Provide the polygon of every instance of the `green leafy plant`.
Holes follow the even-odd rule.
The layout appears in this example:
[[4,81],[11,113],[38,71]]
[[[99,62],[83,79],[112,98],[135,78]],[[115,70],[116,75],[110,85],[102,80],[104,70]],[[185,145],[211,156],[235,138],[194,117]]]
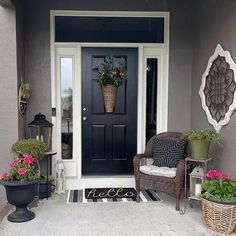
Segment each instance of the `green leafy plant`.
[[12,150],[14,151],[19,155],[27,155],[25,154],[31,155],[35,158],[37,158],[37,160],[41,160],[44,156],[44,154],[47,149],[45,144],[39,140],[33,139],[24,139],[17,141],[14,145],[13,143]]
[[12,161],[11,162],[9,166],[9,169],[4,172],[1,177],[2,180],[7,181],[26,181],[33,180],[39,178],[39,172],[35,170],[35,164],[37,163],[37,159],[35,158],[31,155],[24,155],[16,158]]
[[49,175],[47,180],[47,176],[39,176],[41,177],[40,182],[42,183],[46,183],[48,181],[49,182],[53,182],[55,180],[54,177],[55,176]]
[[211,129],[198,129],[196,130],[190,130],[185,132],[184,135],[186,137],[191,141],[191,140],[196,139],[203,139],[209,142],[214,141],[218,142],[219,144],[220,138],[220,134],[215,131]]
[[114,65],[114,58],[112,57],[106,57],[104,63],[102,63],[102,64],[98,71],[98,76],[100,85],[103,86],[110,84],[111,85],[116,85],[117,87],[121,85],[123,83],[124,79],[126,76],[125,66],[124,63],[120,62],[118,65]]
[[202,188],[203,192],[202,196],[206,198],[207,199],[214,199],[222,201],[228,201],[236,202],[236,182],[230,179],[229,178],[228,174],[224,173],[220,173],[215,170],[210,170],[207,175],[208,180],[202,184]]

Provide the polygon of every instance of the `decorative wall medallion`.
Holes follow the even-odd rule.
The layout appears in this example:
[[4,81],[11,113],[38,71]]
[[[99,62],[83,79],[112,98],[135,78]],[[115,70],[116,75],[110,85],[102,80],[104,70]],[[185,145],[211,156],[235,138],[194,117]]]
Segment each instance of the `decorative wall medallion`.
[[22,79],[21,82],[19,89],[19,96],[18,101],[19,103],[18,107],[19,105],[19,111],[22,117],[23,115],[24,117],[25,111],[26,113],[27,103],[30,97],[30,85],[28,83],[24,83]]
[[219,132],[222,126],[226,125],[229,121],[232,114],[236,107],[236,70],[236,65],[232,59],[230,54],[228,51],[224,51],[222,47],[218,44],[213,55],[209,59],[207,67],[202,77],[202,82],[199,93],[201,98],[203,108],[207,115],[208,120],[214,127],[217,132]]

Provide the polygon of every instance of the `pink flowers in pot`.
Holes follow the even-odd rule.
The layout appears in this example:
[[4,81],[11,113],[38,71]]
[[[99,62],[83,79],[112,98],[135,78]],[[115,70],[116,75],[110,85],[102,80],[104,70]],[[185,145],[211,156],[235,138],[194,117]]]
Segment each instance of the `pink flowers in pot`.
[[33,159],[32,155],[24,155],[24,163],[27,165],[29,165],[33,163],[34,161],[34,157]]
[[24,155],[19,157],[18,157],[11,161],[10,165],[9,166],[9,170],[5,171],[1,176],[1,179],[5,181],[25,181],[32,180],[38,178],[38,174],[36,170],[35,172],[35,167],[36,159],[31,155]]
[[10,167],[13,167],[19,163],[19,158],[14,159],[10,164]]
[[213,178],[228,179],[229,177],[227,173],[222,173],[218,172],[215,170],[209,170],[207,174],[207,178],[212,179]]
[[202,186],[203,193],[202,196],[207,199],[213,199],[221,201],[234,202],[236,202],[236,183],[235,181],[230,179],[228,174],[226,173],[222,173],[218,172],[215,170],[212,170],[208,171],[207,176],[208,180],[203,183]]
[[27,169],[25,168],[19,168],[17,171],[18,174],[20,175],[24,175],[27,171]]

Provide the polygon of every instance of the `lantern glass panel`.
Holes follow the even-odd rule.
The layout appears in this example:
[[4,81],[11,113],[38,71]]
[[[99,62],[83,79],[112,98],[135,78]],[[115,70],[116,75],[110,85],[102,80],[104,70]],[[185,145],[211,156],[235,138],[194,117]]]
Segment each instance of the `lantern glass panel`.
[[40,140],[45,143],[48,150],[50,149],[51,143],[51,138],[52,128],[50,127],[41,127],[41,133]]
[[190,186],[191,184],[190,193],[190,197],[199,197],[197,198],[201,197],[201,193],[202,189],[201,186],[203,182],[203,178],[199,177],[197,177],[191,176],[190,181],[191,181]]
[[39,134],[40,130],[39,132],[39,127],[29,127],[29,137],[32,139],[39,139],[40,133]]

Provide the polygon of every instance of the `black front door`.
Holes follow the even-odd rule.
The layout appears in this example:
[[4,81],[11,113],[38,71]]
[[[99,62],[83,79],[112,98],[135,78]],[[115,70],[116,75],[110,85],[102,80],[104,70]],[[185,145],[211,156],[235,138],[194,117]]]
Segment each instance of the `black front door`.
[[[101,175],[124,174],[130,174],[133,170],[132,160],[137,151],[137,94],[138,72],[137,74],[138,56],[137,49],[127,48],[82,48],[82,175]],[[106,56],[112,56],[114,60],[125,59],[127,74],[125,82],[119,87],[116,100],[115,108],[113,113],[106,113],[101,88],[98,82],[98,69],[103,62]]]

